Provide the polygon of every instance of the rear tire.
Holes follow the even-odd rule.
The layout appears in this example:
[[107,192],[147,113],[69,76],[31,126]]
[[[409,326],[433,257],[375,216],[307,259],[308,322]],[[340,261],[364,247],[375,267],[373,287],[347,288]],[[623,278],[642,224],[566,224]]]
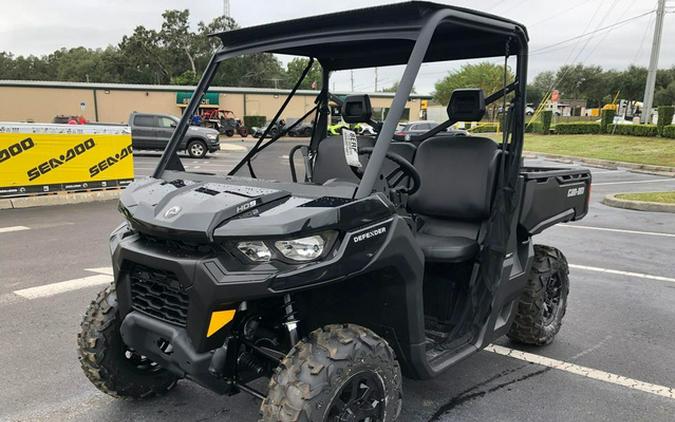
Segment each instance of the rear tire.
[[565,256],[557,248],[541,245],[534,245],[534,260],[528,275],[527,285],[518,303],[514,322],[507,335],[510,339],[520,343],[539,346],[550,344],[561,327],[563,318],[565,314],[569,289],[568,265]]
[[205,157],[207,153],[207,149],[206,145],[203,141],[199,140],[192,140],[187,145],[187,152],[191,158],[201,158]]
[[166,370],[159,367],[153,362],[129,350],[123,343],[120,332],[121,322],[118,311],[116,294],[113,286],[111,285],[100,292],[97,297],[89,306],[81,324],[81,330],[77,339],[80,364],[86,376],[100,391],[117,398],[129,398],[142,399],[165,394],[177,384],[178,378]]
[[288,422],[301,421],[314,422],[330,420],[353,420],[338,418],[350,414],[361,415],[356,420],[362,420],[369,416],[373,422],[378,421],[387,422],[396,420],[400,412],[402,402],[401,371],[393,351],[385,340],[366,328],[351,324],[329,325],[314,331],[292,349],[276,370],[270,381],[268,394],[261,406],[262,421],[275,421]]
[[225,135],[228,137],[233,137],[235,133],[236,132],[232,129],[228,129],[225,131]]

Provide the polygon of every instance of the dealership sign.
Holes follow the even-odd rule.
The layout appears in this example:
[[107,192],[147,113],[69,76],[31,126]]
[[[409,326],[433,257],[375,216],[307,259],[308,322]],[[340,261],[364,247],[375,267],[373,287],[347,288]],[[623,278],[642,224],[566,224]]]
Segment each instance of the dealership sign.
[[[217,106],[219,103],[219,94],[216,92],[206,92],[202,98],[201,103],[203,105],[213,105]],[[193,92],[189,91],[180,91],[176,93],[176,101],[178,105],[186,106],[189,102],[192,96]]]
[[9,196],[60,191],[98,189],[125,186],[134,179],[133,161],[130,130],[127,126],[112,126],[0,123],[0,196]]

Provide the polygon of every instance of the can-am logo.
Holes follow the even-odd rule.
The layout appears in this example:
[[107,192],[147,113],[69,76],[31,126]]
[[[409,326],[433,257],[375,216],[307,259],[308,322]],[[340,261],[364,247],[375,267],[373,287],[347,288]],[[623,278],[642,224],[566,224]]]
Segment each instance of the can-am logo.
[[166,211],[164,215],[165,218],[169,218],[174,217],[180,213],[181,209],[181,207],[179,206],[173,206]]
[[360,242],[367,239],[386,233],[386,227],[382,227],[357,235],[353,236],[353,242],[356,243]]
[[586,187],[582,186],[577,188],[572,188],[568,189],[567,196],[568,197],[582,196],[585,192],[585,188]]

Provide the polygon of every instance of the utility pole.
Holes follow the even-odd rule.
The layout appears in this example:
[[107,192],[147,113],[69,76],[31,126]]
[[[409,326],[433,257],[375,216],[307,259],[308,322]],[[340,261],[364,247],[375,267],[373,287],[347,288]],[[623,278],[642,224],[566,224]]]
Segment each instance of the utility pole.
[[656,18],[654,36],[651,51],[649,67],[646,81],[641,119],[641,123],[647,123],[651,121],[652,108],[653,102],[658,62],[660,48],[662,36],[663,24],[665,13],[665,0],[658,0],[658,4],[656,12]]
[[228,18],[231,17],[230,5],[230,1],[228,0],[223,0],[223,15]]
[[378,90],[378,67],[375,67],[375,92],[379,91]]
[[351,91],[353,94],[354,90],[354,71],[352,70],[350,71],[351,85]]

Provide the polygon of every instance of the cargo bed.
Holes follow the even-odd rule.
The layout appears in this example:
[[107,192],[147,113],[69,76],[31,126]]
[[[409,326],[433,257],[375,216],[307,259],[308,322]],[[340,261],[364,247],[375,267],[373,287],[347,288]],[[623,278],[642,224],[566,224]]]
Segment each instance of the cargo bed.
[[590,170],[582,168],[522,167],[521,176],[524,180],[524,191],[519,222],[522,228],[532,235],[536,234],[549,227],[558,223],[578,220],[585,216],[588,210],[588,204],[590,196],[591,178]]

